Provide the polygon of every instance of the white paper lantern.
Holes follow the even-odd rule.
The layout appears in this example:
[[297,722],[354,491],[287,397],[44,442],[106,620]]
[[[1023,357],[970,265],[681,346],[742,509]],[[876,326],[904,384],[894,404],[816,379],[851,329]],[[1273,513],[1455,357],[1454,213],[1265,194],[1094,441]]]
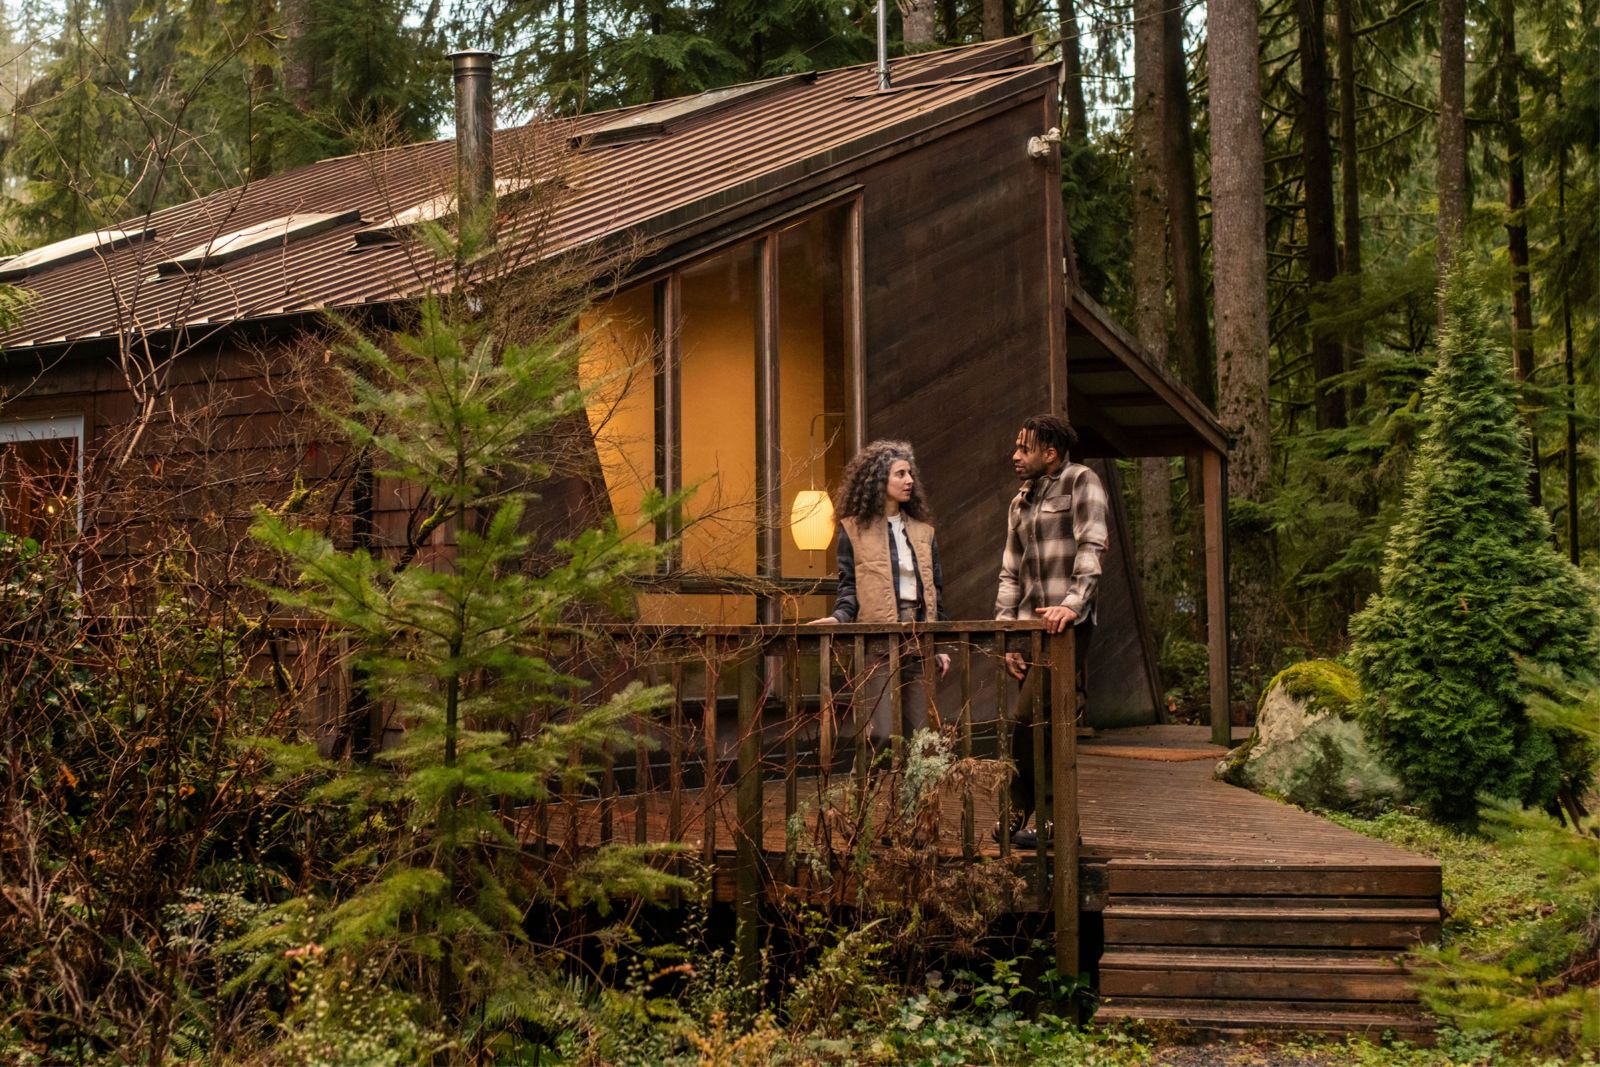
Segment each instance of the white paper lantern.
[[825,491],[812,489],[798,492],[791,508],[790,528],[793,539],[798,548],[805,551],[825,550],[831,542],[834,532],[834,509],[830,498]]

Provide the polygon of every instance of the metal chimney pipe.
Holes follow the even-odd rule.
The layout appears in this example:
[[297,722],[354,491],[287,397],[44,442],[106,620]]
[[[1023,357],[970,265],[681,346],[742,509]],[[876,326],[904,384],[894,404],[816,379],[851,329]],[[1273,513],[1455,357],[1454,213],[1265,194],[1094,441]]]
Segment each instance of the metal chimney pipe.
[[470,49],[450,53],[454,72],[458,215],[463,218],[480,210],[494,195],[494,175],[492,82],[493,66],[498,54],[490,51]]
[[878,0],[876,10],[878,91],[887,91],[891,86],[890,72],[888,60],[887,21],[886,0]]

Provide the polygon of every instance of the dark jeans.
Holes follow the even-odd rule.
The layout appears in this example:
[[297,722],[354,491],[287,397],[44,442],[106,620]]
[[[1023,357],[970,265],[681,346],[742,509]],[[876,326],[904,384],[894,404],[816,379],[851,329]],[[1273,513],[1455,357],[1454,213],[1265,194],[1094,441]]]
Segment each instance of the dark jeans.
[[[1012,813],[1037,811],[1036,800],[1047,806],[1051,802],[1050,761],[1051,729],[1048,718],[1048,703],[1042,705],[1046,718],[1043,734],[1046,751],[1045,767],[1046,775],[1041,798],[1035,780],[1035,730],[1032,725],[1031,709],[1019,700],[1018,717],[1012,739],[1012,754],[1016,769],[1010,785]],[[1086,705],[1086,667],[1094,626],[1093,621],[1075,625],[1076,647],[1075,651],[1076,685],[1080,712]],[[1028,678],[1021,683],[1025,689]]]

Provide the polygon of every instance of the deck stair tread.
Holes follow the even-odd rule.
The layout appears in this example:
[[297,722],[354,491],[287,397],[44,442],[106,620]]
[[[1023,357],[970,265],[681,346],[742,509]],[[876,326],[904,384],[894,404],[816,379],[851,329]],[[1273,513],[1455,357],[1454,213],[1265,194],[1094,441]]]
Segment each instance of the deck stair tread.
[[1263,1030],[1377,1034],[1388,1031],[1426,1039],[1433,1026],[1418,1002],[1414,981],[1400,953],[1437,933],[1440,921],[1438,865],[1424,860],[1391,864],[1385,856],[1375,861],[1316,863],[1301,858],[1285,863],[1113,858],[1108,862],[1104,918],[1105,946],[1099,965],[1102,1017],[1168,1021],[1192,1030],[1227,1035]]
[[1168,1021],[1194,1030],[1225,1035],[1241,1035],[1260,1030],[1282,1030],[1344,1034],[1381,1034],[1387,1031],[1403,1036],[1425,1038],[1433,1032],[1432,1022],[1424,1016],[1400,1012],[1307,1010],[1294,1006],[1276,1007],[1253,1004],[1249,1007],[1228,1008],[1212,1000],[1197,1004],[1172,1004],[1142,1000],[1102,1006],[1095,1016],[1097,1020],[1134,1019],[1148,1021]]
[[1438,907],[1361,906],[1358,902],[1343,901],[1322,905],[1309,901],[1292,904],[1259,904],[1243,901],[1224,904],[1126,904],[1112,896],[1104,911],[1105,920],[1149,918],[1239,922],[1287,921],[1312,922],[1395,922],[1438,923],[1440,916]]
[[1375,951],[1356,956],[1329,956],[1319,951],[1283,951],[1224,954],[1218,952],[1150,947],[1142,949],[1108,949],[1101,958],[1101,969],[1162,970],[1188,969],[1214,971],[1277,972],[1318,972],[1330,974],[1408,974],[1403,960],[1391,952]]

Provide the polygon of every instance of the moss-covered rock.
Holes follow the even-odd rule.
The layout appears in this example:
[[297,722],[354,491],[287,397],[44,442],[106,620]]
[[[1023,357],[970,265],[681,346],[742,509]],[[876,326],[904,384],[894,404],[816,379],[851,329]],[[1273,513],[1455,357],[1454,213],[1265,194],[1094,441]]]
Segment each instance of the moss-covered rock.
[[1353,673],[1331,660],[1312,660],[1293,665],[1274,678],[1262,696],[1252,737],[1218,764],[1217,777],[1236,785],[1278,796],[1305,807],[1365,813],[1381,810],[1401,801],[1403,792],[1398,776],[1383,763],[1365,737],[1355,715],[1360,699],[1359,683]]

